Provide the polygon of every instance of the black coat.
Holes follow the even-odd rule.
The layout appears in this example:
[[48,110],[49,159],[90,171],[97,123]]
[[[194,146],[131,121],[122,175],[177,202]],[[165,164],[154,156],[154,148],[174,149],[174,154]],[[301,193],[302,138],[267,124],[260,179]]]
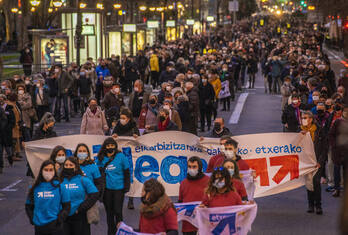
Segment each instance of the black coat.
[[35,141],[33,140],[38,140],[50,138],[57,137],[57,135],[55,131],[53,130],[44,131],[42,128],[43,127],[38,127],[40,128],[36,129],[33,135],[32,140]]
[[199,91],[199,99],[200,109],[211,109],[215,96],[215,94],[213,86],[210,83],[206,82],[208,83],[204,86],[201,82],[198,87]]
[[78,79],[77,80],[77,86],[79,90],[81,95],[89,95],[91,92],[91,87],[92,83],[91,79],[86,77],[87,76],[82,76]]
[[12,130],[15,125],[16,122],[15,117],[13,110],[13,106],[9,105],[6,105],[5,110],[2,108],[0,108],[0,139],[1,145],[8,146],[12,146]]
[[[300,130],[300,124],[296,116],[295,108],[291,105],[287,105],[284,110],[282,114],[282,122],[285,126],[286,123],[288,126],[287,131],[290,132],[299,132]],[[302,110],[303,108],[301,103],[300,110],[302,106]]]
[[130,120],[125,126],[121,125],[119,121],[118,122],[112,133],[113,134],[117,134],[119,136],[133,136],[135,134],[140,136],[139,131],[136,125],[136,123],[132,120]]

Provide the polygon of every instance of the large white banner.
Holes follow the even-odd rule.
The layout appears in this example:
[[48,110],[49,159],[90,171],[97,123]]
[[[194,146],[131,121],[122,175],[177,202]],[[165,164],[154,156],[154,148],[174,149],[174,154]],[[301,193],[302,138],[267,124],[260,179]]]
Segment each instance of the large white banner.
[[[185,132],[169,131],[152,133],[135,138],[131,137],[119,137],[117,141],[119,147],[130,161],[132,186],[129,196],[140,196],[143,183],[152,177],[156,178],[165,185],[166,193],[170,196],[178,196],[180,182],[187,176],[187,159],[192,156],[199,156],[203,161],[203,165],[205,170],[210,158],[224,150],[219,144],[219,139],[207,138],[203,140],[196,136]],[[269,133],[265,134],[244,135],[232,137],[239,142],[238,154],[244,159],[255,172],[255,197],[260,197],[275,194],[293,189],[304,185],[305,176],[316,170],[316,161],[313,144],[309,134],[305,135],[294,133]],[[53,148],[57,145],[61,145],[68,149],[68,154],[72,154],[78,143],[84,143],[88,145],[95,158],[106,136],[82,135],[72,135],[29,142],[26,143],[25,148],[28,161],[35,175],[37,175],[41,164],[44,160],[48,159]]]

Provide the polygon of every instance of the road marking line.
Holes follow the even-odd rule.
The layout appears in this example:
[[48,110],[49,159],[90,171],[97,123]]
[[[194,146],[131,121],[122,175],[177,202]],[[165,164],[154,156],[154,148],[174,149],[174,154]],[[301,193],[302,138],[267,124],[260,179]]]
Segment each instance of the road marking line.
[[239,97],[237,103],[237,104],[229,120],[229,124],[237,124],[239,120],[240,116],[249,93],[242,93]]
[[17,189],[10,189],[15,186],[23,180],[21,179],[19,180],[18,180],[15,182],[0,190],[0,191],[5,192],[13,192],[19,190]]

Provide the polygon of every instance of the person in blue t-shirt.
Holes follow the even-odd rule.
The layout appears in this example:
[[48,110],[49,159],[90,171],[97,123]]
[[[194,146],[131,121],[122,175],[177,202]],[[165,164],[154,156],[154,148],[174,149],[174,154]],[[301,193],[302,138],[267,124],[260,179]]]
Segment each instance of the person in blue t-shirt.
[[25,207],[27,216],[28,216],[31,224],[35,226],[35,235],[59,235],[63,234],[63,224],[69,213],[71,204],[69,191],[64,188],[59,181],[55,169],[55,164],[52,160],[47,160],[42,163],[37,179],[29,191]]
[[91,156],[90,151],[87,145],[83,143],[79,143],[81,144],[78,144],[75,150],[74,155],[78,160],[82,171],[95,185],[99,192],[99,195],[101,195],[105,187],[103,178],[102,178],[98,167],[95,163]]
[[79,164],[78,160],[74,157],[69,157],[64,163],[64,168],[62,169],[61,176],[62,185],[69,191],[71,199],[71,209],[69,215],[64,224],[64,235],[90,235],[90,225],[87,220],[87,211],[95,204],[99,197],[99,193],[97,189],[94,184],[88,177],[84,176]]
[[63,146],[57,145],[52,151],[50,156],[50,160],[52,160],[55,164],[55,168],[58,176],[59,176],[63,167],[63,165],[66,159],[66,150]]
[[108,231],[108,235],[112,235],[116,234],[117,228],[117,224],[123,220],[122,212],[124,200],[124,195],[129,191],[130,185],[130,177],[129,164],[128,160],[124,154],[118,150],[118,146],[115,140],[111,137],[105,140],[98,154],[97,164],[100,168],[103,176],[105,174],[105,179],[106,185],[103,198],[103,202],[105,207],[107,217]]

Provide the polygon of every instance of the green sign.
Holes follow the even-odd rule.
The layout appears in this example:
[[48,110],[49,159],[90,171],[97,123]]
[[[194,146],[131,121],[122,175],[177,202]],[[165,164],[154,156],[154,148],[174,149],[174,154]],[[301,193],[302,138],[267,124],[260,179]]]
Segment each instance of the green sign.
[[82,28],[82,35],[90,36],[95,35],[95,29],[94,25],[83,25]]

